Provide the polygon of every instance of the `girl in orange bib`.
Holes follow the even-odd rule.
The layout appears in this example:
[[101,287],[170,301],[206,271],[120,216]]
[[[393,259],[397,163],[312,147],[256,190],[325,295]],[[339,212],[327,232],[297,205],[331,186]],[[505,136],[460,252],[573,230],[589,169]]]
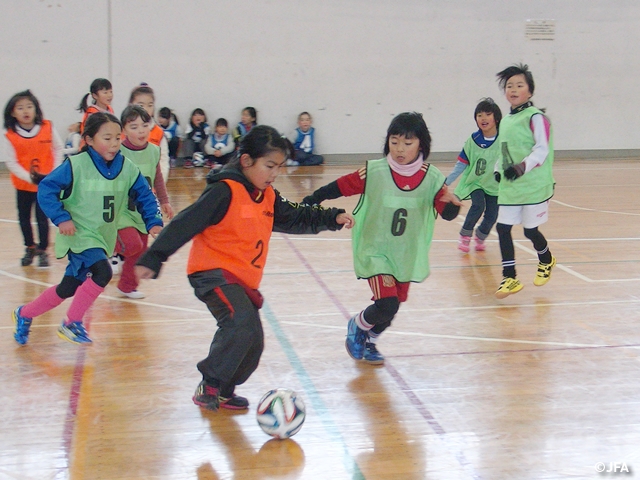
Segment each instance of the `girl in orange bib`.
[[[50,121],[44,119],[38,100],[30,91],[26,90],[15,94],[6,105],[4,112],[4,122],[6,143],[5,154],[5,162],[11,174],[11,181],[17,192],[18,215],[26,249],[25,255],[21,260],[21,266],[30,266],[35,256],[39,257],[39,267],[49,267],[47,254],[49,227],[48,219],[37,202],[38,182],[62,162],[62,143]],[[34,204],[38,226],[39,240],[38,246],[34,241],[31,223],[31,214]]]
[[272,185],[288,157],[293,155],[291,143],[270,126],[255,126],[243,139],[237,156],[218,173],[211,171],[207,178],[207,187],[195,203],[178,214],[139,261],[136,271],[140,278],[156,278],[164,262],[183,245],[193,239],[187,267],[188,277],[197,297],[205,303],[217,321],[218,327],[207,357],[196,365],[203,377],[192,399],[196,405],[212,410],[223,408],[240,410],[248,408],[248,399],[235,395],[235,387],[245,382],[257,367],[264,347],[263,331],[258,311],[263,301],[258,289],[264,270],[271,233],[274,229],[286,233],[307,234],[353,226],[353,217],[340,209],[294,204],[282,197]]

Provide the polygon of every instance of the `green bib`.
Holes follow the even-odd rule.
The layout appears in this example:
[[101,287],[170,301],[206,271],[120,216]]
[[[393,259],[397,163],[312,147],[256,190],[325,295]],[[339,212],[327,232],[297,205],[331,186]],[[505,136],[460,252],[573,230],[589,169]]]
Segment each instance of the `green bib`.
[[484,191],[487,195],[497,196],[499,185],[494,176],[494,167],[500,156],[500,149],[499,138],[497,138],[491,146],[487,148],[483,148],[477,145],[471,136],[465,143],[464,150],[469,161],[469,166],[465,169],[457,186],[454,192],[460,199],[468,199],[473,191],[480,189]]
[[[153,144],[149,143],[145,149],[137,151],[131,150],[124,146],[121,146],[121,153],[135,164],[149,183],[152,189],[155,181],[157,167],[160,157],[160,148]],[[118,230],[129,227],[134,227],[142,233],[147,235],[147,230],[141,215],[137,210],[134,202],[130,198],[127,207],[123,213],[118,217],[117,224]]]
[[114,251],[117,235],[117,219],[127,207],[129,198],[128,194],[139,174],[139,169],[130,161],[125,158],[122,170],[115,179],[106,179],[96,168],[88,153],[84,152],[69,158],[71,165],[74,182],[69,196],[61,200],[65,209],[69,212],[77,232],[72,236],[65,236],[57,232],[55,246],[55,253],[57,258],[62,258],[69,252],[80,253],[90,248],[102,248],[109,257]]
[[499,139],[501,146],[499,169],[503,177],[499,184],[498,205],[532,205],[544,202],[553,197],[555,182],[553,176],[554,149],[553,144],[553,133],[550,129],[549,148],[549,153],[544,163],[513,181],[506,180],[503,173],[509,166],[521,163],[531,152],[535,142],[530,126],[531,117],[535,114],[543,114],[540,110],[535,107],[531,106],[515,114],[510,114],[501,121]]
[[352,242],[355,272],[358,278],[368,278],[383,274],[391,275],[401,282],[420,282],[427,278],[430,272],[429,261],[429,253],[436,214],[434,203],[435,196],[444,184],[445,177],[436,167],[429,165],[425,177],[416,189],[409,191],[402,190],[395,184],[387,159],[367,161],[365,190],[353,212],[356,222],[352,232]]

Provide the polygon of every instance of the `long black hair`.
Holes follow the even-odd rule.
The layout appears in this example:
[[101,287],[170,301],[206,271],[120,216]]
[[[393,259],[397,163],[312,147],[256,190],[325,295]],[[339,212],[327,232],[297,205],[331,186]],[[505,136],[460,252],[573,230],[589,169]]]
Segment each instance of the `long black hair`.
[[90,88],[90,93],[86,94],[82,99],[77,110],[81,112],[86,112],[88,107],[87,100],[89,96],[96,93],[101,90],[111,90],[112,86],[111,82],[107,79],[103,78],[97,78],[91,83]]
[[11,97],[6,106],[4,112],[4,129],[16,131],[16,126],[18,123],[17,119],[12,116],[13,111],[18,101],[22,99],[29,99],[34,104],[36,112],[35,120],[35,124],[42,124],[43,116],[39,102],[29,89],[15,94]]

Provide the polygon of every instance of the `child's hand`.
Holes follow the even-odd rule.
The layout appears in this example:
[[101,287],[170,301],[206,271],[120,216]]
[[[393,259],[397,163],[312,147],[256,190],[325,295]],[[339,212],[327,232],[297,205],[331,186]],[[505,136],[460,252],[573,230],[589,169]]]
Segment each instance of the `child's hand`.
[[521,162],[521,163],[511,166],[504,170],[504,175],[506,179],[512,181],[518,178],[524,174],[526,169],[526,165],[525,162]]
[[351,214],[345,213],[340,213],[336,218],[336,223],[340,225],[344,225],[347,229],[351,229],[355,224],[355,220],[353,216]]
[[446,185],[442,187],[444,192],[440,199],[438,199],[442,202],[447,203],[451,203],[454,205],[458,206],[462,206],[463,204],[458,197],[449,190]]
[[74,224],[72,220],[67,221],[62,222],[58,225],[59,231],[62,235],[68,236],[72,236],[76,233],[76,229]]
[[161,209],[164,217],[165,217],[169,220],[171,220],[174,216],[174,212],[171,205],[169,203],[161,205]]
[[136,265],[134,268],[135,275],[138,280],[145,279],[151,279],[155,276],[155,272],[149,268],[141,265]]
[[156,238],[158,234],[162,231],[162,227],[157,225],[155,226],[154,226],[149,230],[149,234],[154,238]]

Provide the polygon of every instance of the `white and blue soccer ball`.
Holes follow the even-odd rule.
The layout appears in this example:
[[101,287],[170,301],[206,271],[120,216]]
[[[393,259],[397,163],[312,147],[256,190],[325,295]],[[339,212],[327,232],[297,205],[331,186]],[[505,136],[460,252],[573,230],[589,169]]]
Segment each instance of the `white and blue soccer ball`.
[[205,165],[205,160],[204,156],[201,152],[198,152],[194,153],[192,158],[192,162],[195,167],[201,167]]
[[280,439],[285,439],[294,435],[301,429],[305,419],[306,413],[305,405],[301,397],[298,396],[295,391],[288,389],[281,388],[268,391],[261,399],[257,407],[257,420],[259,425],[264,432],[273,437]]

